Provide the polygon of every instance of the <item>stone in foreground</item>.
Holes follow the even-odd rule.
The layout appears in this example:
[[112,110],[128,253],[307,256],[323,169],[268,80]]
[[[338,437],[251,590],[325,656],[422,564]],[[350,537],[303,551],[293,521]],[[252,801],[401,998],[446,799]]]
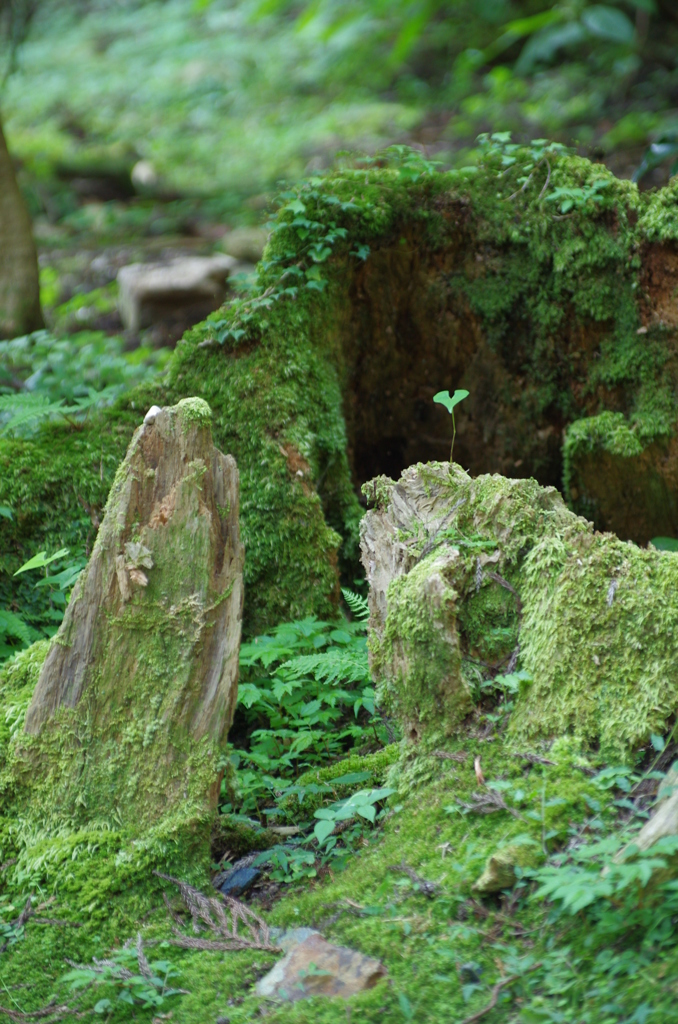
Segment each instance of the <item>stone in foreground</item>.
[[173,807],[194,798],[197,810],[215,803],[217,775],[213,760],[231,724],[236,698],[243,593],[242,574],[244,556],[238,526],[238,474],[234,459],[219,452],[212,444],[210,407],[201,399],[185,399],[173,408],[151,409],[135,434],[115,480],[90,561],[77,582],[63,622],[45,660],[26,718],[23,756],[49,777],[55,801],[64,807],[74,800],[81,815],[116,813],[119,818],[135,823],[167,814]]
[[327,942],[319,933],[304,929],[297,929],[301,942],[294,942],[294,932],[291,943],[285,941],[285,936],[280,937],[279,944],[290,951],[285,956],[255,987],[258,995],[294,1003],[301,999],[320,995],[346,998],[359,992],[374,987],[386,974],[386,969],[381,962],[350,949]]

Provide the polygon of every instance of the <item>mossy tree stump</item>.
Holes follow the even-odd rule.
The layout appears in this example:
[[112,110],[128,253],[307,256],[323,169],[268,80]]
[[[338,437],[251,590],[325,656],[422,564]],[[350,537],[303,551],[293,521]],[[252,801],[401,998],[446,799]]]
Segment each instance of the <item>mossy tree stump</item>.
[[243,592],[243,553],[238,524],[238,472],[234,459],[212,446],[210,409],[202,399],[186,399],[173,408],[152,408],[134,437],[116,476],[92,556],[77,583],[62,625],[48,652],[25,718],[25,738],[16,752],[18,775],[29,773],[41,790],[47,786],[62,815],[114,820],[135,827],[169,815],[178,807],[205,811],[216,805],[218,775],[215,762],[232,720],[236,698]]
[[379,688],[379,703],[401,722],[405,737],[428,748],[469,724],[469,717],[483,701],[497,699],[491,680],[518,667],[524,671],[508,726],[509,735],[517,744],[572,734],[580,744],[622,762],[649,741],[651,734],[665,734],[678,706],[678,555],[640,548],[613,535],[595,532],[590,523],[568,510],[555,488],[542,488],[533,480],[511,480],[494,474],[472,478],[456,465],[433,463],[409,467],[396,482],[382,476],[364,487],[374,505],[361,522],[361,545],[370,591],[370,664]]
[[[183,338],[163,380],[138,389],[80,429],[54,423],[33,440],[0,441],[0,501],[14,509],[15,521],[2,520],[5,575],[0,576],[0,601],[22,600],[10,573],[39,548],[91,542],[106,495],[140,410],[200,394],[213,408],[215,443],[234,454],[241,473],[243,537],[247,548],[245,628],[250,632],[312,612],[327,616],[337,607],[339,569],[350,581],[358,563],[359,486],[381,472],[396,478],[406,465],[446,457],[450,442],[449,416],[431,400],[438,389],[466,387],[471,395],[458,409],[455,457],[474,474],[496,472],[562,488],[571,506],[604,528],[642,544],[657,535],[678,535],[678,433],[676,425],[678,310],[674,289],[678,255],[678,183],[649,194],[580,157],[552,154],[548,184],[543,162],[523,190],[521,172],[529,153],[517,151],[509,167],[498,153],[489,153],[476,170],[441,174],[398,167],[344,170],[300,186],[296,198],[280,211],[263,261],[257,293],[229,304]],[[584,196],[567,214],[558,211],[557,189]]]

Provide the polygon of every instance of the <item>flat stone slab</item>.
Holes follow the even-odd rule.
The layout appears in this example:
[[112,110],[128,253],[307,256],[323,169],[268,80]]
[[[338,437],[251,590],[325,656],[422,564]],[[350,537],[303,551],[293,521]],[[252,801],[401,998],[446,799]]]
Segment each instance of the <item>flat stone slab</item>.
[[[323,938],[320,934],[309,929],[297,929],[289,933],[292,947],[283,959],[265,976],[256,984],[256,992],[260,996],[292,1002],[318,995],[346,998],[359,992],[374,987],[380,979],[386,975],[386,969],[381,962],[346,947],[334,945]],[[284,948],[290,945],[283,936],[278,942]],[[295,942],[296,937],[309,933],[301,942]]]
[[238,262],[234,257],[222,254],[209,257],[192,256],[176,258],[166,263],[132,264],[122,268],[118,274],[120,316],[126,329],[134,333],[155,322],[169,312],[188,306],[198,306],[209,312],[221,305],[226,295],[226,281]]

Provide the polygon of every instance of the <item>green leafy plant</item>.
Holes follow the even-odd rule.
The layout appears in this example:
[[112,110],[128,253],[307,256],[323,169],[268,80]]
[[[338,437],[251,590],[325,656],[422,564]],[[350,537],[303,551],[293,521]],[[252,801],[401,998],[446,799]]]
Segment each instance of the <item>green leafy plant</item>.
[[670,537],[653,537],[650,542],[655,549],[661,551],[678,552],[678,539]]
[[[28,619],[28,611],[17,612],[0,608],[0,662],[28,646],[35,641],[54,634],[63,619],[70,593],[87,560],[84,555],[74,557],[67,561],[69,549],[63,548],[48,556],[44,550],[32,557],[15,572],[14,576],[40,569],[45,569],[45,575],[35,584],[34,589],[46,589],[48,596],[47,607],[41,608],[39,620],[33,622]],[[47,567],[57,563],[57,573],[47,574]]]
[[369,790],[359,790],[346,799],[335,803],[326,808],[322,808],[315,811],[315,818],[319,819],[314,827],[314,834],[320,846],[327,851],[336,844],[336,837],[331,835],[339,821],[353,820],[358,816],[367,820],[374,824],[377,817],[377,805],[396,792],[394,789],[382,788]]
[[48,419],[60,418],[74,424],[82,420],[91,410],[109,405],[127,389],[151,377],[164,366],[169,355],[168,350],[137,349],[132,352],[125,352],[123,338],[105,336],[104,332],[86,331],[60,339],[44,330],[7,341],[0,341],[0,434],[31,435]]
[[[236,720],[232,732],[234,748],[229,761],[235,770],[236,790],[222,806],[228,813],[259,814],[267,819],[288,816],[296,796],[300,805],[306,796],[332,791],[330,787],[307,786],[299,788],[295,782],[301,773],[345,756],[352,748],[363,745],[380,747],[390,740],[389,733],[375,706],[374,689],[368,668],[366,635],[367,602],[361,596],[345,590],[343,594],[354,618],[332,623],[311,618],[286,624],[241,646],[240,661],[241,669]],[[224,782],[223,796],[229,796]]]
[[443,405],[452,416],[453,428],[453,433],[451,450],[450,455],[450,463],[453,463],[453,451],[456,434],[456,426],[454,414],[454,407],[470,395],[466,389],[457,389],[451,397],[448,390],[438,392],[434,397],[433,401]]
[[602,178],[597,178],[591,184],[580,187],[557,187],[546,197],[546,201],[557,203],[560,213],[564,215],[573,210],[585,208],[588,203],[596,204],[602,202],[603,197],[601,193],[610,186],[610,180]]
[[644,154],[640,164],[633,174],[633,181],[638,182],[647,174],[671,159],[669,175],[673,177],[678,171],[678,130],[672,129],[660,133],[647,149]]
[[27,623],[21,615],[7,609],[0,609],[0,662],[27,647],[33,642],[41,637],[40,633]]
[[179,975],[179,971],[169,960],[148,961],[143,950],[140,935],[135,949],[123,949],[113,953],[109,959],[103,960],[94,959],[91,965],[72,964],[73,969],[60,979],[67,984],[71,992],[91,986],[105,990],[93,1009],[98,1015],[114,1011],[116,1003],[147,1010],[154,1010],[164,1005],[167,1000],[174,996],[186,994],[186,990],[173,987],[170,982]]

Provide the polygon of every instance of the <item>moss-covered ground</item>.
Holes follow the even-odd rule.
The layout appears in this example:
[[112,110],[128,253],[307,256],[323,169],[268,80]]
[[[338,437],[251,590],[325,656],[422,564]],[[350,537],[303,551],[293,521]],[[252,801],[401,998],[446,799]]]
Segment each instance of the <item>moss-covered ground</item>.
[[[344,1001],[318,998],[288,1006],[265,1005],[252,991],[252,984],[277,958],[263,951],[227,952],[183,951],[165,944],[172,936],[172,923],[160,898],[163,887],[177,909],[176,891],[150,874],[157,865],[209,890],[209,878],[199,849],[169,841],[125,856],[123,836],[115,833],[91,833],[34,842],[30,863],[4,868],[4,894],[18,905],[29,890],[52,902],[44,913],[72,926],[28,923],[24,934],[0,958],[3,1005],[26,1012],[45,1004],[53,993],[65,999],[69,988],[58,980],[69,970],[64,957],[83,964],[110,952],[141,931],[149,959],[169,960],[181,972],[176,982],[191,994],[168,998],[158,1013],[172,1012],[173,1021],[200,1024],[223,1017],[240,1024],[263,1012],[275,1022],[415,1021],[458,1022],[486,1004],[496,981],[518,975],[487,1021],[631,1021],[639,1006],[648,1005],[657,1020],[677,1020],[674,989],[678,966],[672,947],[642,948],[642,936],[630,929],[603,941],[583,912],[572,918],[554,913],[530,889],[478,899],[471,890],[490,854],[514,842],[531,844],[533,864],[544,860],[543,851],[586,836],[604,837],[620,812],[571,746],[558,743],[549,755],[559,766],[526,764],[494,736],[482,740],[471,734],[447,746],[447,754],[467,754],[462,764],[430,754],[403,760],[393,777],[405,795],[395,795],[382,828],[365,834],[362,847],[344,870],[289,890],[265,916],[270,923],[287,927],[316,924],[328,938],[383,960],[389,976],[373,990]],[[473,762],[479,755],[486,780],[505,783],[504,793],[516,793],[522,821],[502,810],[484,816],[465,812],[461,805],[478,789]],[[107,1021],[150,1020],[154,1012],[115,1002],[116,991],[110,986],[84,993],[82,1008],[106,995],[114,999]],[[439,888],[431,899],[399,867],[402,863]]]

